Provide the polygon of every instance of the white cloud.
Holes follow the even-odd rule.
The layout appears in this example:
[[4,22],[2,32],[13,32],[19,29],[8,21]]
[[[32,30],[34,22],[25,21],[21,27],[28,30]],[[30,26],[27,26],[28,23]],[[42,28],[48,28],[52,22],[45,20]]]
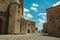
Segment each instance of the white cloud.
[[42,19],[47,19],[47,17],[46,16],[42,16]]
[[46,18],[47,19],[46,15],[47,17],[46,13],[40,13],[37,15],[41,17],[41,19],[38,19],[38,27],[40,30],[43,29],[43,23],[46,23],[47,22]]
[[24,15],[26,15],[25,12]]
[[45,23],[46,21],[47,20],[39,19],[38,18],[39,23]]
[[46,15],[46,13],[39,13],[38,16],[42,16]]
[[38,30],[44,29],[43,28],[43,23],[46,23],[46,20],[40,19],[38,19],[38,24],[37,22]]
[[34,17],[30,14],[27,14],[28,19],[29,18],[30,18]]
[[54,6],[52,7],[59,5],[60,5],[60,1],[59,1],[51,6]]
[[30,10],[26,8],[24,8],[24,12],[29,12]]
[[32,3],[32,6],[38,7],[39,5],[40,4]]
[[25,19],[28,19],[28,17],[24,16]]
[[31,7],[30,9],[35,11],[38,12],[37,8],[35,7]]
[[39,13],[38,16],[39,16],[43,19],[47,19],[47,17],[46,13]]
[[26,15],[25,13],[24,18],[29,20],[32,19],[33,16],[29,13],[27,14]]

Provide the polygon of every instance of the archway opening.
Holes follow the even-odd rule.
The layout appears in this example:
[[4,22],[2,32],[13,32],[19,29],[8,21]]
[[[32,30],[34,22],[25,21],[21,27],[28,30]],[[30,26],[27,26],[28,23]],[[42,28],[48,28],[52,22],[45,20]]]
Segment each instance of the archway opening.
[[28,28],[28,33],[30,33],[30,30]]
[[3,21],[0,17],[0,34],[2,34],[2,31]]

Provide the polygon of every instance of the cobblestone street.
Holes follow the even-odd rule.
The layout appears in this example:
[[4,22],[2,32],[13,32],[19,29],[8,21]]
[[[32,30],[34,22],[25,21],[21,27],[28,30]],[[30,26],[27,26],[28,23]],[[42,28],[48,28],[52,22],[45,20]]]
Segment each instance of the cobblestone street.
[[39,34],[40,35],[33,34],[31,35],[0,35],[0,40],[60,40],[60,38],[53,37],[47,36],[43,36]]

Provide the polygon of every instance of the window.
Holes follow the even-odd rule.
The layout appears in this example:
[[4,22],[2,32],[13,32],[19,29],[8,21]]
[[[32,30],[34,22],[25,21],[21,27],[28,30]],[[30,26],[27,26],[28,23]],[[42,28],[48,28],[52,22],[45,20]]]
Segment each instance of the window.
[[20,13],[20,10],[18,10],[18,13]]
[[25,22],[25,27],[27,24],[27,22]]
[[20,18],[20,26],[22,26],[23,25],[22,20],[22,18]]
[[19,4],[18,13],[20,13],[20,6]]
[[21,3],[21,0],[20,1]]
[[18,22],[20,21],[18,20],[17,20]]
[[[22,13],[23,11],[23,5],[22,7]],[[22,14],[23,16],[23,13]]]
[[28,28],[30,26],[29,22],[28,24]]
[[24,27],[20,27],[20,32],[22,32],[23,34]]

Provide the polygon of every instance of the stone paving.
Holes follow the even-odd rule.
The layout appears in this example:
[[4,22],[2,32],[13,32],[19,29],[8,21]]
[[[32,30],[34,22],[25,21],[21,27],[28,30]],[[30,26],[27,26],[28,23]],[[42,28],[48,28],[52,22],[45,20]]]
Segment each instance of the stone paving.
[[60,40],[60,38],[53,37],[47,36],[43,36],[39,34],[40,35],[33,34],[31,35],[0,35],[0,40]]

